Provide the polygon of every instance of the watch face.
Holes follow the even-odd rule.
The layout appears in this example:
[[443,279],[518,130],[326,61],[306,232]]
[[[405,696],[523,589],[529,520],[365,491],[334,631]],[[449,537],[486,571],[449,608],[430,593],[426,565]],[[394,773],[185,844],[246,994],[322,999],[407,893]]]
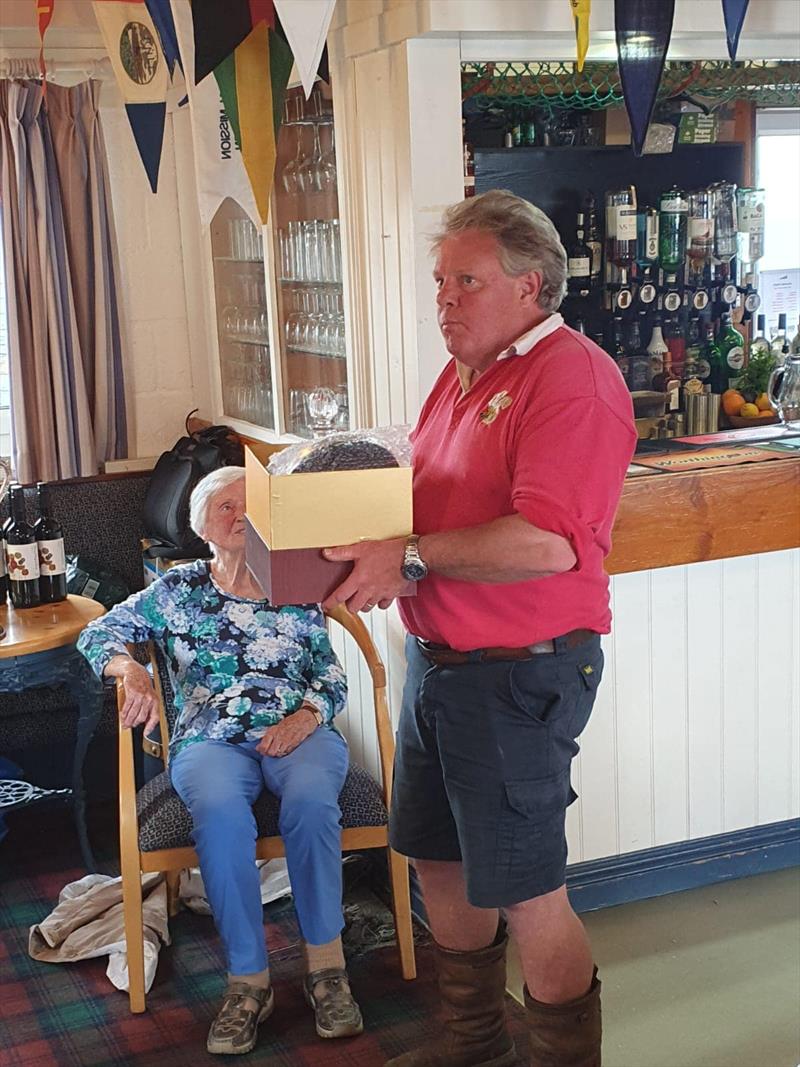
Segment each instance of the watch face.
[[401,569],[402,575],[405,580],[414,582],[422,580],[427,576],[428,570],[427,566],[421,561],[409,561],[404,563]]

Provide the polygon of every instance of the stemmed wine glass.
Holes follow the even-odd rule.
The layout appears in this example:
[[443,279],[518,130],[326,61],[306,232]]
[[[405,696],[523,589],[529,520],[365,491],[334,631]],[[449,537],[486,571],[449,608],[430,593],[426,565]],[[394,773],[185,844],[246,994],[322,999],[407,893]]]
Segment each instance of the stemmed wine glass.
[[329,126],[331,139],[330,146],[326,152],[320,158],[318,169],[318,179],[320,191],[327,191],[335,187],[336,183],[336,164],[334,130],[332,122]]
[[321,174],[322,152],[319,131],[319,126],[315,123],[313,127],[313,148],[311,157],[306,159],[298,170],[298,178],[301,190],[305,193],[322,191]]
[[303,192],[303,185],[301,177],[301,171],[308,161],[302,151],[302,126],[297,125],[297,145],[295,157],[283,168],[281,177],[284,188],[289,195],[298,195]]

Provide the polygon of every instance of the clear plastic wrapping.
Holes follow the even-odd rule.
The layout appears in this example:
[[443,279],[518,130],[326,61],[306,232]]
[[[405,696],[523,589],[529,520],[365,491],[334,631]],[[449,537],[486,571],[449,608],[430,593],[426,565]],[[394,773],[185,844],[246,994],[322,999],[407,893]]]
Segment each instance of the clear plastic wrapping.
[[271,475],[280,475],[342,470],[354,470],[410,466],[411,458],[410,427],[406,425],[385,427],[374,429],[333,433],[313,441],[304,441],[273,454],[268,463],[268,470]]

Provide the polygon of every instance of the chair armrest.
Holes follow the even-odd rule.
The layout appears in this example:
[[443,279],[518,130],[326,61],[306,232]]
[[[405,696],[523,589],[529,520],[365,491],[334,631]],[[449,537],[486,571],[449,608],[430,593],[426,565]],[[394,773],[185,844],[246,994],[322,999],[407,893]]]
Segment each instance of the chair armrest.
[[132,729],[123,727],[121,714],[125,699],[124,682],[119,678],[116,685],[118,713],[119,792],[120,839],[120,857],[138,855],[138,818],[136,808],[136,791]]

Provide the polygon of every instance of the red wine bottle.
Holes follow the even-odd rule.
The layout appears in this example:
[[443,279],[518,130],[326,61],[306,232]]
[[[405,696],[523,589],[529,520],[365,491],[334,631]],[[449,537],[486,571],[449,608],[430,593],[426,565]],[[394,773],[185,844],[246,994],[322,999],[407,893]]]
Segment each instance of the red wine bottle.
[[39,482],[37,488],[38,517],[34,525],[34,529],[38,550],[40,575],[39,580],[40,599],[42,603],[53,603],[67,599],[66,566],[63,531],[60,524],[53,518],[50,507],[49,488],[45,483]]
[[4,605],[6,601],[8,593],[8,582],[6,562],[5,531],[5,527],[7,519],[7,509],[4,501],[0,501],[0,607]]
[[38,549],[33,527],[27,522],[23,487],[16,485],[11,488],[11,522],[6,528],[6,554],[11,602],[15,608],[25,608],[38,606],[40,602]]

